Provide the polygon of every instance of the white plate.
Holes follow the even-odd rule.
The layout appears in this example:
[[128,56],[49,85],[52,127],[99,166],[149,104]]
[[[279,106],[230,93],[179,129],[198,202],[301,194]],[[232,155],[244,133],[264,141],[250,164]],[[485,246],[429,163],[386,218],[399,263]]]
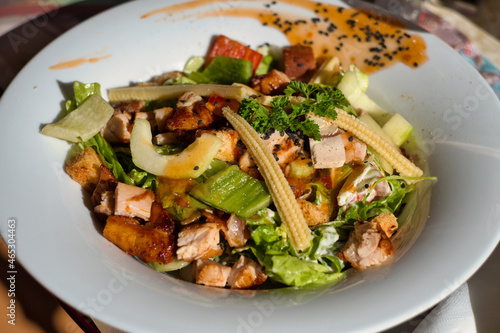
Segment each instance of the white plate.
[[[440,179],[433,190],[430,218],[417,241],[397,262],[384,268],[356,275],[348,285],[333,290],[311,291],[282,291],[255,295],[212,289],[183,282],[157,273],[129,257],[101,236],[100,229],[88,209],[89,197],[65,173],[62,168],[69,146],[66,142],[39,135],[41,124],[52,122],[58,113],[63,96],[60,87],[75,80],[102,83],[103,90],[149,78],[164,71],[181,68],[188,57],[204,53],[212,36],[222,33],[253,46],[266,42],[282,45],[288,43],[283,35],[250,19],[215,18],[196,21],[184,20],[172,22],[160,17],[141,19],[140,14],[168,5],[169,1],[142,1],[127,3],[92,18],[63,35],[38,54],[13,81],[0,102],[2,155],[0,170],[2,177],[0,208],[2,238],[7,239],[7,219],[16,219],[16,247],[18,258],[33,276],[59,298],[83,312],[120,329],[136,332],[153,332],[164,331],[191,332],[200,329],[206,332],[303,332],[313,328],[318,331],[377,331],[398,324],[427,309],[448,295],[475,272],[496,246],[500,238],[500,136],[497,128],[500,123],[500,103],[481,76],[449,47],[430,34],[422,33],[428,47],[429,61],[417,69],[397,65],[372,76],[368,94],[388,110],[400,112],[419,129],[431,153],[429,160],[430,173]],[[63,70],[49,70],[50,66],[70,59],[107,57],[107,59]],[[242,2],[225,2],[223,6],[240,6]]]

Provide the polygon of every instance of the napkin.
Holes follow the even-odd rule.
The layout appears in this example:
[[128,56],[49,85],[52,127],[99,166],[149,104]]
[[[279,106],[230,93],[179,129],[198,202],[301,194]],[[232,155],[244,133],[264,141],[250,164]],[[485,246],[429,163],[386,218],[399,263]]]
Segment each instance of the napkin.
[[470,300],[469,291],[467,283],[465,283],[454,292],[431,311],[417,327],[413,333],[440,333],[444,332],[469,333],[477,332],[474,317]]

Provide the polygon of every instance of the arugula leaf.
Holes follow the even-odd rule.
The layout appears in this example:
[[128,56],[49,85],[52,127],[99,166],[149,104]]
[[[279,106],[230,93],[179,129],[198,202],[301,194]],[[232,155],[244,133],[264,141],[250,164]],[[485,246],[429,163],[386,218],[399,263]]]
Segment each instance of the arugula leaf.
[[[307,118],[308,113],[312,113],[319,116],[328,117],[335,119],[337,115],[335,108],[346,108],[350,105],[347,100],[340,90],[326,86],[318,85],[309,85],[305,83],[295,81],[291,81],[287,86],[285,90],[285,96],[278,96],[273,98],[270,104],[270,110],[259,104],[256,100],[249,98],[243,100],[239,108],[238,113],[253,126],[257,132],[263,133],[272,128],[280,132],[292,131],[296,132],[300,131],[305,135],[313,138],[317,140],[321,139],[318,125],[312,120]],[[297,105],[290,103],[290,98],[293,94],[302,96],[306,99]]]

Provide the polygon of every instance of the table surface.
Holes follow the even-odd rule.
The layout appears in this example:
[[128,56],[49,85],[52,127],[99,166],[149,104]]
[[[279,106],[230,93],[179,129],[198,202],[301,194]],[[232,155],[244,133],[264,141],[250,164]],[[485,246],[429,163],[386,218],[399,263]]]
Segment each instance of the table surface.
[[[44,1],[42,6],[37,4],[31,5],[15,6],[0,0],[0,60],[0,96],[15,76],[29,60],[51,41],[61,34],[82,21],[106,9],[125,1],[121,0],[110,0],[103,2],[84,1],[58,9],[58,14],[50,18],[47,24],[41,27],[36,36],[20,46],[19,52],[14,56],[8,51],[11,47],[8,34],[21,31],[23,25],[40,15],[45,15],[50,10],[71,1]],[[22,309],[15,326],[8,325],[6,320],[0,320],[0,332],[38,332],[83,332],[82,328],[88,332],[97,332],[94,323],[83,317],[74,318],[80,314],[58,302],[54,297],[30,277],[29,273],[20,269],[16,288],[20,291],[16,297]],[[500,317],[497,312],[500,307],[500,245],[492,255],[468,282],[471,302],[478,332],[494,332],[500,330]],[[495,48],[500,44],[497,39],[485,33],[471,22],[465,19],[455,12],[439,6],[429,8],[438,15],[444,16],[452,22],[460,22],[468,27],[463,33],[475,42],[484,45],[485,53],[494,57],[500,55],[500,47],[492,49],[497,52],[490,52],[492,44]],[[429,311],[426,311],[418,316],[385,332],[393,333],[400,332],[412,332]],[[0,304],[7,306],[7,283],[4,277],[0,292]],[[0,250],[3,267],[7,267],[6,247],[2,240]],[[500,68],[500,59],[494,58],[492,62]],[[80,328],[74,321],[78,322]]]

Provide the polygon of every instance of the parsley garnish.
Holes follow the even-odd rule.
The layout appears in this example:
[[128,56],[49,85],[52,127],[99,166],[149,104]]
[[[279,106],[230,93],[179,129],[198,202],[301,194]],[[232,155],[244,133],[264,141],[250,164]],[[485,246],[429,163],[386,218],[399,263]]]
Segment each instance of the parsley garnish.
[[[317,140],[321,139],[318,125],[312,120],[306,117],[307,114],[312,113],[318,116],[329,117],[335,120],[337,115],[335,109],[348,107],[348,102],[340,90],[326,86],[316,85],[310,85],[292,80],[288,85],[284,92],[286,96],[280,96],[274,97],[270,104],[270,109],[261,105],[254,99],[244,99],[239,108],[238,113],[249,122],[256,131],[263,134],[272,128],[280,132],[290,131],[295,132],[300,131],[305,135]],[[303,96],[305,100],[297,105],[290,103],[290,96],[295,95]]]

